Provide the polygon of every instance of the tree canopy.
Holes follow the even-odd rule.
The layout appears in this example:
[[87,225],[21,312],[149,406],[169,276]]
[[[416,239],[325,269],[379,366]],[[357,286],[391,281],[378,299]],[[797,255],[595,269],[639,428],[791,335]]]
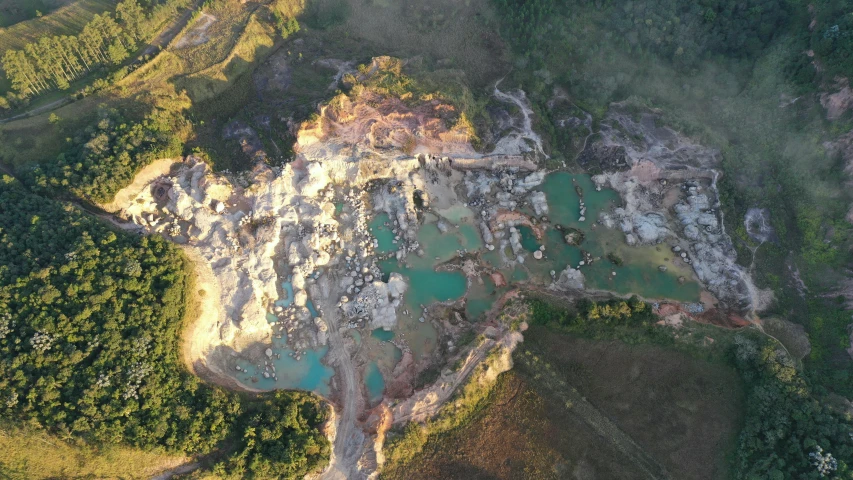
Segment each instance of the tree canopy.
[[584,17],[585,21],[599,22],[598,31],[609,32],[616,41],[637,52],[648,51],[670,60],[676,65],[691,67],[713,55],[725,55],[731,57],[751,57],[757,54],[772,41],[775,36],[789,24],[792,8],[787,0],[703,0],[699,2],[681,2],[674,0],[645,0],[626,2],[596,2],[588,0],[576,0],[565,2],[550,0],[494,0],[503,20],[504,29],[516,50],[534,60],[545,58],[550,54],[549,49],[572,44],[550,40],[554,37],[590,34],[589,25],[575,24],[571,19],[577,11],[598,12],[592,17]]
[[240,410],[240,402],[234,395],[202,384],[198,379],[181,368],[177,356],[185,303],[186,266],[182,255],[161,238],[133,236],[112,231],[109,227],[73,208],[31,194],[9,177],[3,177],[0,187],[0,349],[0,408],[8,418],[30,419],[59,431],[107,443],[123,442],[137,446],[162,446],[186,452],[208,451],[229,433],[231,420]]
[[131,183],[138,170],[157,159],[181,156],[183,145],[180,132],[186,122],[181,116],[154,109],[141,121],[128,121],[115,111],[107,110],[100,112],[100,120],[75,136],[69,148],[58,156],[57,160],[44,162],[26,174],[27,179],[39,193],[52,194],[59,190],[66,191],[83,198],[102,203],[110,202],[117,191]]
[[223,461],[227,471],[240,475],[247,472],[259,477],[298,478],[328,463],[329,441],[317,430],[328,414],[318,397],[308,393],[288,392],[249,398],[206,384],[185,369],[177,356],[191,279],[186,260],[177,249],[158,236],[142,237],[118,231],[73,207],[31,193],[9,176],[0,177],[0,411],[4,418],[38,424],[65,437],[79,437],[99,445],[120,443],[145,448],[159,447],[182,453],[207,453],[232,433],[237,452]]

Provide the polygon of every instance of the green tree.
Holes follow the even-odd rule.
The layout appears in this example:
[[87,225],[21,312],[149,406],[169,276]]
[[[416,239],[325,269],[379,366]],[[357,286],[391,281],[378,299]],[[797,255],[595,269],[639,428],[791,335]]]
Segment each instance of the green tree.
[[120,25],[124,30],[133,40],[138,41],[142,40],[143,32],[143,24],[146,20],[144,10],[136,0],[125,0],[116,5],[116,17]]

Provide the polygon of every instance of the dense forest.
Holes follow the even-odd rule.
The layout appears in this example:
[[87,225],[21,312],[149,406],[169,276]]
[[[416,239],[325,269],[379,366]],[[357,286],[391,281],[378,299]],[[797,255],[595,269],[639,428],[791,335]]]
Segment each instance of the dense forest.
[[848,77],[853,76],[853,14],[853,3],[849,0],[824,0],[809,4],[809,9],[811,16],[808,28],[810,46],[816,55],[820,66],[825,72],[826,77],[830,79],[837,75]]
[[0,187],[0,308],[5,312],[0,345],[3,365],[0,389],[6,416],[31,418],[63,432],[110,443],[125,442],[140,446],[162,445],[188,452],[207,451],[228,434],[231,418],[239,412],[239,402],[233,395],[201,385],[200,381],[179,367],[177,352],[185,306],[186,265],[180,253],[160,238],[122,235],[96,220],[60,204],[31,194],[7,176]]
[[302,479],[309,473],[324,469],[327,464],[331,450],[329,442],[315,427],[326,419],[326,412],[322,408],[316,396],[310,394],[290,391],[277,391],[258,405],[242,428],[242,435],[238,451],[226,460],[215,465],[211,471],[219,478],[271,478]]
[[172,158],[182,155],[182,133],[188,126],[182,116],[154,108],[142,121],[127,120],[114,110],[104,110],[100,112],[98,121],[75,135],[66,151],[60,154],[55,161],[46,161],[25,173],[25,180],[32,185],[36,192],[49,196],[65,192],[94,202],[105,203],[111,201],[117,191],[131,183],[137,172],[154,160],[161,158]]
[[[755,55],[768,45],[778,31],[786,26],[790,18],[792,7],[783,0],[708,0],[700,2],[681,2],[673,0],[647,0],[645,1],[607,3],[600,18],[601,27],[609,32],[608,38],[635,52],[653,52],[678,64],[684,68],[694,67],[698,62],[715,55],[742,57]],[[561,25],[556,21],[561,15],[570,16],[574,11],[593,9],[601,3],[588,0],[576,0],[565,2],[550,0],[523,1],[517,0],[495,0],[499,13],[511,21],[505,23],[505,32],[517,50],[541,66],[548,63],[548,57],[560,46],[548,39],[558,30],[558,34],[581,35],[584,29],[581,25],[575,33],[561,31],[569,25]]]
[[853,446],[850,441],[853,427],[848,416],[843,415],[816,397],[810,384],[798,371],[789,355],[771,340],[737,336],[733,353],[734,362],[748,386],[746,423],[740,435],[736,468],[738,478],[747,480],[796,478],[807,479],[832,478],[849,478],[852,473]]
[[[141,237],[117,231],[72,207],[32,194],[13,178],[4,175],[0,187],[0,397],[3,417],[44,426],[64,437],[78,437],[99,444],[122,444],[187,453],[208,453],[232,433],[240,451],[228,465],[231,472],[256,471],[260,475],[278,461],[292,463],[293,478],[323,466],[328,458],[328,441],[316,430],[326,417],[326,409],[311,394],[283,393],[255,400],[206,385],[185,369],[177,357],[191,279],[182,253],[159,237]],[[274,438],[280,451],[268,446]],[[277,418],[279,422],[267,424],[269,418]]]

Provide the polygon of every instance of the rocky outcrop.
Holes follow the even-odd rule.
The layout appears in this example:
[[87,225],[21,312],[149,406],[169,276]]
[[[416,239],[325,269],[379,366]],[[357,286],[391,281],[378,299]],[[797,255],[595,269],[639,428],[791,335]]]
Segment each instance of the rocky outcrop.
[[680,261],[691,265],[698,279],[726,306],[738,312],[747,313],[764,307],[764,296],[758,291],[747,272],[736,261],[736,254],[731,238],[726,234],[719,205],[716,183],[718,172],[714,170],[721,158],[717,150],[704,147],[668,128],[659,126],[654,111],[630,116],[617,104],[603,121],[600,142],[611,147],[623,146],[631,169],[605,172],[592,178],[599,187],[608,186],[619,192],[623,200],[622,207],[601,214],[599,221],[604,227],[621,229],[628,245],[667,243],[675,249]]
[[848,79],[844,78],[837,78],[835,88],[836,91],[832,93],[826,92],[820,94],[820,103],[827,111],[826,116],[828,120],[837,120],[853,107],[853,89],[850,88]]
[[528,200],[534,210],[535,214],[539,217],[545,216],[549,213],[549,209],[545,192],[537,191],[532,193],[528,196]]
[[397,273],[392,273],[387,284],[378,280],[364,286],[354,299],[342,305],[342,310],[347,318],[352,319],[363,317],[370,318],[370,329],[382,328],[388,330],[395,328],[397,324],[397,314],[396,310],[402,302],[403,295],[407,289],[407,285],[403,277]]
[[550,286],[551,289],[560,290],[581,290],[585,288],[585,278],[582,272],[578,269],[573,268],[570,266],[560,272],[559,276]]

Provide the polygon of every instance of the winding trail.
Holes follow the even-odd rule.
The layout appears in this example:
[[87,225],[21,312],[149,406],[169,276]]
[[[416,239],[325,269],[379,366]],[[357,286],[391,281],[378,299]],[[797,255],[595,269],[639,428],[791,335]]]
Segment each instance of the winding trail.
[[520,133],[514,134],[523,139],[530,139],[536,146],[536,151],[546,159],[550,157],[544,152],[541,137],[533,131],[531,118],[534,113],[528,104],[526,96],[521,89],[515,95],[500,91],[497,86],[504,80],[502,79],[496,83],[492,94],[498,99],[507,103],[513,103],[521,110],[523,117]]

